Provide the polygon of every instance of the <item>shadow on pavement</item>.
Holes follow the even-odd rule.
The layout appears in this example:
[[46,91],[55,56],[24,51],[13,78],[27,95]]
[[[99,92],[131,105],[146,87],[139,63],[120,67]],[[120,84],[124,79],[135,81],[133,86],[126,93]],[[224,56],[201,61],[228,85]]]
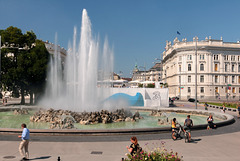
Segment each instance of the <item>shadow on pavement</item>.
[[203,139],[192,139],[190,143],[195,143],[196,144]]
[[47,159],[51,157],[52,156],[44,156],[40,157],[29,159],[30,160],[36,160]]

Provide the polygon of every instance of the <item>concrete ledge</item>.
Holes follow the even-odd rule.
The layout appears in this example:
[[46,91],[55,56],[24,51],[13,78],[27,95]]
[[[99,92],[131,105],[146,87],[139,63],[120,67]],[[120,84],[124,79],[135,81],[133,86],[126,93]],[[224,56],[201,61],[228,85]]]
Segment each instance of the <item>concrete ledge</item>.
[[[128,129],[108,129],[90,130],[70,129],[54,130],[56,129],[32,129],[30,130],[31,134],[40,135],[118,135],[122,134],[143,133],[150,133],[167,132],[171,131],[171,127],[160,127],[158,128],[148,128]],[[235,122],[235,120],[233,116],[228,114],[218,112],[208,111],[194,109],[188,110],[190,109],[163,108],[159,109],[162,111],[169,112],[185,113],[194,114],[208,115],[212,114],[215,117],[226,119],[222,121],[214,124],[218,125],[216,126],[218,127],[225,126],[231,124]],[[22,131],[21,129],[5,128],[0,128],[0,133],[21,133]],[[193,130],[206,129],[206,128],[208,124],[200,124],[198,125],[194,125],[192,128]],[[135,107],[132,109],[139,110],[146,110],[151,111],[156,109],[154,109],[142,107]]]

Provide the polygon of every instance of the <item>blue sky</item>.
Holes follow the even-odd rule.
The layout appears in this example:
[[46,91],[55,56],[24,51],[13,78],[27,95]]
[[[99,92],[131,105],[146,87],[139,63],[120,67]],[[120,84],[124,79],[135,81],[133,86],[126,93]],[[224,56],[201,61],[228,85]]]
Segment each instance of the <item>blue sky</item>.
[[[200,41],[206,37],[210,36],[214,39],[219,39],[222,35],[223,41],[230,42],[235,42],[240,40],[240,1],[236,0],[201,0],[197,1],[191,0],[60,0],[0,0],[0,29],[5,29],[10,26],[14,26],[22,29],[23,33],[32,29],[36,34],[38,39],[47,40],[54,42],[55,33],[58,32],[58,44],[67,49],[68,41],[72,41],[74,26],[77,26],[79,32],[81,25],[81,16],[83,8],[87,9],[88,14],[91,20],[94,35],[100,35],[102,42],[106,35],[110,44],[114,49],[115,64],[114,69],[115,73],[123,72],[123,76],[128,77],[136,62],[140,66],[146,65],[147,69],[151,68],[155,58],[159,58],[165,47],[166,40],[173,41],[174,38],[178,36],[179,40],[186,37],[188,41],[192,41],[193,37],[198,36]],[[176,35],[178,30],[181,35]]]

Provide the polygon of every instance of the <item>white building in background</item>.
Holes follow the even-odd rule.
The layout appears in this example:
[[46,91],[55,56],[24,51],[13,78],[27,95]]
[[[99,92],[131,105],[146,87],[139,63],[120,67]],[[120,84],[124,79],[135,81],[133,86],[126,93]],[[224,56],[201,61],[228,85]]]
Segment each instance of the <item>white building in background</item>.
[[[155,84],[155,88],[158,88],[163,87],[162,76],[162,63],[160,62],[156,62],[158,63],[155,63],[153,67],[152,67],[148,70],[146,70],[146,67],[139,67],[136,65],[132,72],[132,81],[137,83],[133,84],[131,85],[138,88],[138,84],[145,84],[146,87],[148,83],[149,84]],[[139,68],[143,68],[145,70],[139,70]]]
[[[197,41],[197,46],[195,40],[188,42],[184,38],[181,42],[176,38],[172,43],[167,41],[166,44],[165,50],[163,53],[163,81],[168,84],[170,97],[179,96],[183,100],[190,98],[195,98],[195,66],[197,62],[197,91],[198,100],[207,100],[236,101],[240,100],[240,45],[239,41],[235,43],[233,42],[223,42],[222,37],[220,40],[216,40],[206,37],[205,40]],[[195,56],[197,52],[197,61]]]

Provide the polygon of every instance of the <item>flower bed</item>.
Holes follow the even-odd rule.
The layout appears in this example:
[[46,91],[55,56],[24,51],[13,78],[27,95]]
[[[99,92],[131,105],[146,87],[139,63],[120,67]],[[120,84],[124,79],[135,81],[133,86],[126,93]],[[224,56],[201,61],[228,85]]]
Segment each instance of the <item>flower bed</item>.
[[129,158],[125,158],[124,161],[182,161],[182,157],[183,156],[179,157],[177,152],[174,153],[172,150],[168,151],[165,147],[165,142],[163,141],[161,141],[160,144],[155,144],[156,147],[150,149],[148,143],[147,143],[141,152],[133,156],[129,154],[127,154],[127,157]]

